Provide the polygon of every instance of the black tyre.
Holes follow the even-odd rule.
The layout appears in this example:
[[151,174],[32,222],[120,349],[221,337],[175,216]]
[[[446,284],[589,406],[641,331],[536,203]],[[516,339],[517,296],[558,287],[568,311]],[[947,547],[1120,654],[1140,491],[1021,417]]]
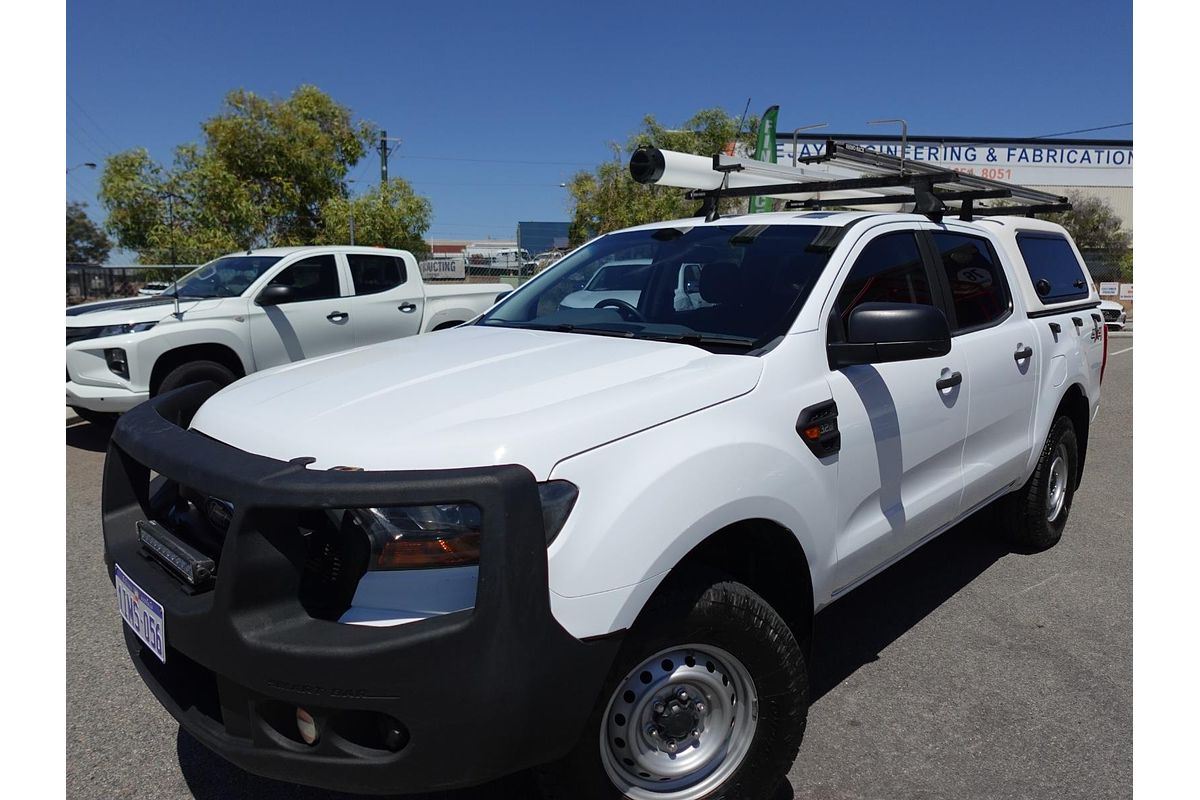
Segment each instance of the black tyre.
[[1078,443],[1074,426],[1069,417],[1059,416],[1052,426],[1032,476],[1022,488],[1008,497],[1005,531],[1013,544],[1019,548],[1032,551],[1040,551],[1052,547],[1060,540],[1069,515],[1078,478]]
[[209,381],[216,383],[220,386],[225,386],[236,380],[238,376],[226,366],[217,362],[204,360],[199,360],[186,363],[174,368],[164,377],[155,394],[161,394],[187,385]]
[[97,426],[112,427],[118,418],[118,414],[110,412],[102,412],[76,407],[71,407],[72,411],[83,420]]
[[690,800],[766,800],[772,796],[795,759],[803,736],[808,706],[808,676],[804,655],[787,624],[763,599],[747,587],[714,572],[696,571],[674,577],[647,605],[623,645],[580,740],[566,758],[537,770],[544,794],[552,800],[612,800],[616,798]]

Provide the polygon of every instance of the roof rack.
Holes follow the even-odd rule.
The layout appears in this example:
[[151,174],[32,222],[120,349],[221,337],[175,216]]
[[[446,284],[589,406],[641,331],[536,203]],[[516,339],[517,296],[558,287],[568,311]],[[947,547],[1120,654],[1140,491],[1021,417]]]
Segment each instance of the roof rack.
[[[650,147],[641,147],[631,155],[629,167],[635,182],[689,188],[688,197],[703,201],[698,213],[711,222],[719,218],[719,199],[734,197],[768,196],[786,200],[788,208],[820,209],[833,206],[914,205],[914,211],[939,222],[944,216],[955,216],[968,221],[976,216],[1019,215],[1060,212],[1072,208],[1067,197],[879,153],[857,145],[836,142],[829,139],[822,154],[797,159],[795,166],[719,154],[709,158]],[[1016,199],[1024,204],[1004,206],[976,206],[978,200]]]

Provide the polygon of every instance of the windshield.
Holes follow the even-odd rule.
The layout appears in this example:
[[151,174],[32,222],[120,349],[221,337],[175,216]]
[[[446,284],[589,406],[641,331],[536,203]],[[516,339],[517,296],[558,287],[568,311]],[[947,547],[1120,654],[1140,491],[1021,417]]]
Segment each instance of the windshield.
[[[256,256],[249,255],[223,257],[204,265],[189,273],[178,281],[178,296],[183,297],[207,298],[239,296],[271,267],[280,260],[281,256]],[[172,295],[176,292],[173,284],[164,294]]]
[[[547,269],[543,274],[482,317],[479,324],[672,341],[699,345],[718,352],[743,352],[761,347],[788,330],[845,229],[805,225],[749,225],[741,224],[631,231],[602,236]],[[585,302],[577,292],[586,289]]]

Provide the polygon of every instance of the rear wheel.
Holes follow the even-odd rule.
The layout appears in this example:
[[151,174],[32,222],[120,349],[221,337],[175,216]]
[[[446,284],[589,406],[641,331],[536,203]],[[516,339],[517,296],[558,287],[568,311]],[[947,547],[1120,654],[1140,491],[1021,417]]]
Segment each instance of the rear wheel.
[[225,386],[236,380],[238,376],[226,366],[217,362],[205,360],[199,360],[185,363],[173,369],[164,377],[155,394],[161,394],[188,385],[207,381],[211,381],[220,386]]
[[1022,489],[1009,496],[1006,528],[1010,539],[1019,547],[1037,551],[1048,549],[1060,540],[1069,515],[1078,478],[1078,443],[1073,423],[1068,416],[1059,416],[1052,426],[1033,474]]
[[760,597],[746,586],[713,573],[698,572],[678,578],[648,604],[623,646],[582,738],[568,757],[539,771],[546,797],[560,799],[707,800],[711,798],[767,798],[776,789],[794,760],[803,735],[807,710],[807,673],[803,654],[785,621]]

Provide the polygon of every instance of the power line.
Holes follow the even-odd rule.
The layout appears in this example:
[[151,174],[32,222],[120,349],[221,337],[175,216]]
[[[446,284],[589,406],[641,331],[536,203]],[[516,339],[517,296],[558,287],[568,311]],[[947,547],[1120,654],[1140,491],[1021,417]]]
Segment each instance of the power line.
[[1091,132],[1133,126],[1132,122],[1116,124],[1075,130],[1055,133],[1032,137],[1034,139],[1050,138],[1060,136]]
[[112,145],[113,149],[119,150],[120,146],[107,133],[83,107],[83,106],[68,93],[67,95],[68,99],[83,115],[86,119],[90,121],[93,127]]
[[528,160],[490,159],[461,157],[425,156],[418,156],[405,154],[394,156],[397,158],[423,160],[455,161],[479,163],[495,163],[525,165],[545,165],[590,166],[595,165],[584,162],[550,161]]
[[74,134],[71,130],[67,130],[66,132],[68,136],[75,140],[79,145],[83,147],[100,161],[103,161],[106,155],[99,152],[92,146],[79,137]]

